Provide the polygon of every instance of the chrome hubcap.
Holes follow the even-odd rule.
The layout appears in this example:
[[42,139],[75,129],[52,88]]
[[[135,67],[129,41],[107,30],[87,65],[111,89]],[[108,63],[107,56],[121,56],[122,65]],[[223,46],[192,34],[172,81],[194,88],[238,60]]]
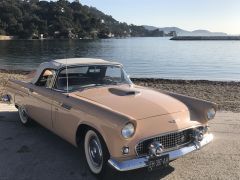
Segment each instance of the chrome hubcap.
[[21,107],[19,109],[20,118],[22,122],[23,123],[27,123],[27,121],[28,117],[25,109]]
[[102,156],[102,151],[101,146],[98,139],[97,138],[93,136],[89,141],[89,145],[88,149],[90,157],[92,164],[96,167],[100,167],[102,164],[103,159]]

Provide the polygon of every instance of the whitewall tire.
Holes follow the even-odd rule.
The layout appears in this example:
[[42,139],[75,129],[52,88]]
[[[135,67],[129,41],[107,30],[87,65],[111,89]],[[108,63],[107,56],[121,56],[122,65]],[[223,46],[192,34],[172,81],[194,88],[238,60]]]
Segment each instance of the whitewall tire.
[[19,106],[18,109],[19,116],[20,120],[20,122],[22,125],[27,126],[31,124],[31,119],[30,119],[24,106]]
[[103,140],[99,134],[93,130],[92,131],[91,129],[86,132],[84,140],[84,150],[85,156],[88,166],[90,170],[94,175],[101,176],[103,175],[106,168],[106,165],[109,157],[108,152],[106,148],[106,146]]

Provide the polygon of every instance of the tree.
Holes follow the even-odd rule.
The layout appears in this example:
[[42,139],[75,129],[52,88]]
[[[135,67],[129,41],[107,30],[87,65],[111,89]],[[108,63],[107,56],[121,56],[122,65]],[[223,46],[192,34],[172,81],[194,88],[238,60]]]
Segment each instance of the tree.
[[141,26],[129,25],[125,23],[122,23],[116,20],[111,16],[107,15],[93,7],[84,6],[77,0],[70,2],[66,0],[51,1],[29,0],[0,0],[0,33],[4,34],[17,36],[21,38],[38,38],[42,34],[48,35],[54,37],[59,37],[59,36],[67,38],[71,37],[90,37],[107,38],[110,33],[118,37],[133,36],[142,36],[149,35],[149,32],[145,28]]

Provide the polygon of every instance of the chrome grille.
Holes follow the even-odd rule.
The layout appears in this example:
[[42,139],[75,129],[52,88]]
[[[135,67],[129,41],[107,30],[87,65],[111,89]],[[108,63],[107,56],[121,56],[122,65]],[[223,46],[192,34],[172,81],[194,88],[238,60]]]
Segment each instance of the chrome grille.
[[166,150],[177,148],[182,145],[192,142],[192,135],[193,129],[187,129],[187,130],[176,132],[171,133],[162,135],[145,140],[139,143],[136,147],[136,151],[138,156],[143,156],[148,154],[148,148],[151,143],[155,141],[157,141],[163,145],[164,149],[164,151],[168,151]]

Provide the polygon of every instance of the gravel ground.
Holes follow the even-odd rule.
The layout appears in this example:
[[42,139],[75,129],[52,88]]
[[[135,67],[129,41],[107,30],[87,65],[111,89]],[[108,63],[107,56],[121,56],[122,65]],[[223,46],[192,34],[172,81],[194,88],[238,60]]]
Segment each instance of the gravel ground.
[[149,87],[156,89],[161,89],[182,94],[214,102],[218,104],[219,110],[236,112],[240,112],[240,82],[228,82],[214,81],[192,80],[177,80],[155,79],[133,79],[134,83],[144,86]]
[[[206,81],[200,81],[198,80],[194,81],[178,80],[156,79],[150,79],[142,78],[136,79],[132,78],[134,83],[140,85],[153,88],[158,90],[159,89],[166,90],[195,97],[203,99],[217,103],[219,105],[219,109],[222,110],[236,112],[240,112],[240,82],[228,82]],[[4,92],[4,88],[8,80],[11,79],[25,80],[28,79],[28,72],[24,71],[12,71],[0,70],[0,97]]]
[[[18,116],[15,108],[10,105],[0,104],[0,180],[43,180],[53,180],[57,179],[72,180],[94,180],[94,178],[83,163],[82,158],[77,148],[74,147],[37,124],[28,128],[21,126],[18,121]],[[145,169],[121,173],[116,172],[110,169],[103,179],[126,180],[139,180],[143,179],[147,180],[170,179],[168,180],[181,179],[220,179],[224,180],[229,179],[240,179],[240,140],[240,113],[224,112],[219,112],[214,120],[210,122],[211,130],[215,136],[214,141],[207,146],[200,150],[187,155],[171,163],[169,167],[163,170],[154,171],[150,173]]]
[[22,80],[26,79],[28,72],[18,71],[14,71],[0,70],[0,96],[2,96],[4,92],[4,89],[9,79]]

